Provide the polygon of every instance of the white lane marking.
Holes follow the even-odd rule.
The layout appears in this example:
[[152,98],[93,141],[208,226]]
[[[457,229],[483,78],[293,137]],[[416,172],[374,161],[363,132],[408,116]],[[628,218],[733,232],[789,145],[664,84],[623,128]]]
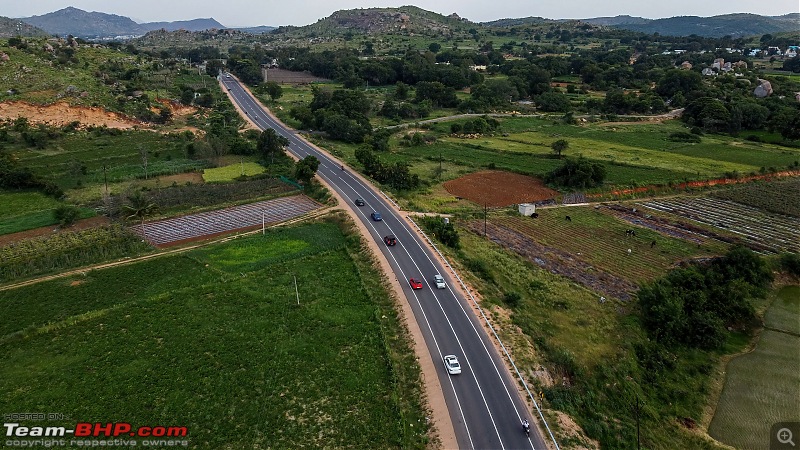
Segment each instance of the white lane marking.
[[[518,419],[521,419],[519,412],[507,385],[498,368],[493,358],[480,334],[476,328],[475,325],[468,314],[464,309],[463,304],[459,301],[459,307],[466,317],[476,335],[479,339],[486,353],[489,357],[496,372],[501,381],[509,399],[511,401]],[[284,136],[290,140],[290,144],[294,143],[296,147],[302,147],[299,149],[294,149],[296,154],[301,156],[305,156],[305,153],[300,153],[300,149],[309,151],[309,154],[319,155],[325,162],[333,162],[325,154],[318,152],[298,137],[295,135],[288,133],[288,136]],[[447,315],[435,291],[432,291],[433,294],[453,333],[464,355],[464,357],[469,363],[469,359],[464,351],[463,346],[454,329],[449,317]],[[501,441],[502,446],[502,438],[501,438],[490,409],[479,383],[473,371],[473,377],[484,401],[486,407],[498,436]],[[264,120],[269,126],[277,131],[282,135],[285,135],[281,132],[286,132],[283,128],[278,125],[267,113],[260,109],[259,113],[264,114],[266,118]],[[349,174],[353,179],[357,181],[358,185],[374,197],[380,204],[384,201],[376,196],[372,189],[368,188],[356,178]],[[418,240],[414,239],[420,249],[431,264],[436,270],[441,272],[434,262],[431,259],[430,255],[426,252],[427,248],[423,248]],[[406,253],[416,268],[422,273],[422,271],[419,266],[409,252],[401,242],[401,247]],[[397,220],[401,225],[411,236],[415,233],[400,219]],[[391,252],[386,252],[391,255],[405,279],[406,276],[404,272],[397,261],[394,257]],[[358,194],[357,190],[344,180],[341,181],[350,188],[354,193]],[[245,93],[245,99],[248,100],[257,107],[253,99]],[[379,234],[375,228],[373,223],[368,221],[371,227],[376,234]],[[448,290],[457,300],[457,297],[448,284]],[[416,293],[412,289],[412,292],[418,304],[420,303]],[[423,314],[430,330],[430,324],[423,310]],[[442,357],[441,351],[438,347],[438,341],[436,344],[437,350]],[[364,219],[367,220],[365,215],[359,211]],[[387,227],[393,233],[391,227],[387,223]],[[256,111],[251,106],[250,110],[254,112]],[[533,449],[533,445],[530,439],[528,439],[532,447]],[[332,170],[330,168],[326,167],[328,170]],[[324,177],[330,180],[328,176]],[[344,193],[344,190],[339,189]],[[326,165],[320,164],[324,167]],[[459,403],[459,410],[460,408],[460,401]],[[462,419],[463,417],[463,410],[462,412]],[[340,170],[340,167],[336,168]],[[325,174],[319,174],[323,176]],[[457,395],[456,398],[458,402]],[[451,384],[452,386],[452,379]],[[465,425],[466,427],[466,420]]]

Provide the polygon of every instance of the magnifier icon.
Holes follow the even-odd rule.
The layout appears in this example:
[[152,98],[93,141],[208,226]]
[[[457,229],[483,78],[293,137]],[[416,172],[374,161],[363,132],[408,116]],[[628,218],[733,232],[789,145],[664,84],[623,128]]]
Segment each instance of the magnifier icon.
[[784,444],[791,444],[792,447],[795,447],[795,443],[793,441],[793,434],[791,430],[787,428],[781,428],[777,433],[777,439],[779,443]]

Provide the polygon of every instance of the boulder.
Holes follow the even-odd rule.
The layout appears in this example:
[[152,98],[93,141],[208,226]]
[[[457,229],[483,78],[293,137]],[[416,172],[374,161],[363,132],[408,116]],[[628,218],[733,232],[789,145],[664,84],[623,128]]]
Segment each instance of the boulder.
[[769,81],[761,79],[759,79],[759,85],[754,89],[753,93],[755,97],[760,98],[764,98],[772,94],[773,90]]

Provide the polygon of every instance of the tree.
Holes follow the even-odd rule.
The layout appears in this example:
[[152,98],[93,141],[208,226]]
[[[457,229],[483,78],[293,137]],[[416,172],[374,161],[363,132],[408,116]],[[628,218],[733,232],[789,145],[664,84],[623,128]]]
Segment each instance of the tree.
[[551,144],[551,147],[553,151],[558,157],[562,157],[562,152],[566,150],[569,146],[569,142],[563,139],[559,139]]
[[438,53],[441,49],[441,45],[438,43],[434,42],[430,44],[428,48],[432,53]]
[[294,177],[304,185],[308,185],[316,173],[320,163],[316,157],[312,155],[309,155],[295,163]]
[[140,220],[141,222],[142,230],[146,238],[146,233],[144,225],[145,218],[157,211],[158,207],[155,203],[151,202],[141,191],[137,191],[132,195],[127,196],[128,204],[123,205],[122,210],[125,215],[125,220]]
[[546,175],[546,181],[552,183],[563,186],[583,189],[598,186],[602,184],[606,175],[605,167],[601,163],[593,162],[581,156],[577,158],[567,158],[562,166],[555,169]]
[[256,146],[256,150],[265,160],[269,159],[271,165],[274,163],[274,155],[280,152],[283,152],[284,148],[289,145],[289,141],[284,137],[277,134],[274,129],[268,128],[259,135]]
[[567,112],[572,108],[568,97],[563,94],[555,92],[546,92],[534,98],[539,109],[549,112]]
[[267,93],[270,97],[272,101],[276,101],[278,99],[282,96],[282,88],[278,83],[273,81],[269,81],[264,84],[264,87]]
[[184,90],[183,90],[180,97],[181,104],[186,105],[191,105],[194,99],[194,94],[195,94],[193,89],[188,88]]

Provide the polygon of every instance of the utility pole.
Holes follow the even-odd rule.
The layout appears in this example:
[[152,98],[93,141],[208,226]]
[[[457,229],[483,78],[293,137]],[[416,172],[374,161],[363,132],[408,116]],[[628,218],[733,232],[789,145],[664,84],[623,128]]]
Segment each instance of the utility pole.
[[486,238],[487,234],[487,216],[488,208],[485,202],[484,204],[484,235]]
[[300,305],[299,298],[299,292],[297,286],[296,276],[293,276],[294,280],[295,287],[296,293],[297,303],[298,307]]
[[104,182],[105,188],[105,195],[108,196],[109,192],[108,192],[107,173],[107,169],[106,165],[103,165]]

